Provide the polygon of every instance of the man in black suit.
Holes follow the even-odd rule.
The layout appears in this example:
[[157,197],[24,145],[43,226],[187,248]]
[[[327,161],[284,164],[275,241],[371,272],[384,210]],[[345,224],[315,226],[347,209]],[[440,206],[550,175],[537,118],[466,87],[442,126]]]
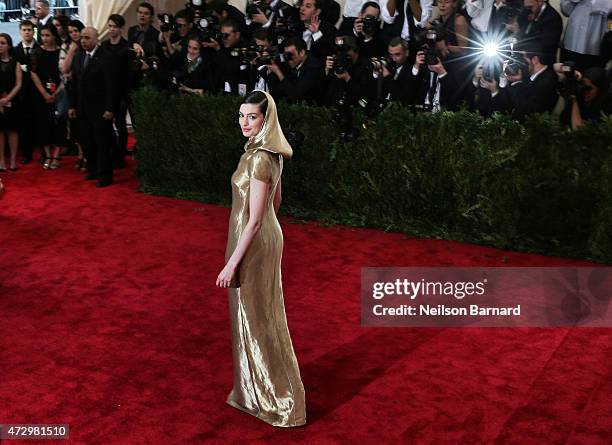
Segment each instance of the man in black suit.
[[34,38],[34,26],[31,21],[26,20],[20,23],[20,33],[22,40],[15,48],[15,56],[17,61],[20,65],[23,72],[23,76],[22,87],[20,91],[20,99],[22,106],[22,116],[19,134],[19,143],[21,151],[23,157],[20,163],[25,164],[31,162],[35,143],[34,137],[35,133],[31,130],[35,120],[35,106],[38,93],[31,79],[30,67],[32,63],[33,57],[39,49],[39,45]]
[[559,79],[553,68],[544,64],[541,59],[543,49],[537,41],[521,47],[524,56],[525,64],[528,68],[529,77],[528,81],[524,81],[518,76],[506,76],[511,86],[498,89],[494,81],[490,89],[494,109],[508,111],[515,117],[520,119],[528,114],[550,112],[555,108],[559,97],[557,91]]
[[297,102],[304,101],[308,103],[315,103],[319,100],[324,76],[324,72],[322,63],[312,55],[307,53],[305,41],[298,37],[294,37],[286,40],[285,54],[289,59],[287,63],[289,71],[285,73],[276,63],[267,66],[269,70],[270,74],[268,75],[270,87],[270,91],[275,100],[284,98],[292,102]]
[[321,19],[321,16],[324,5],[323,0],[304,0],[301,5],[299,11],[299,17],[302,24],[297,30],[295,37],[301,37],[304,41],[309,52],[319,60],[324,61],[327,57],[333,53],[337,31],[333,24]]
[[141,2],[137,9],[137,24],[128,29],[128,42],[140,57],[162,56],[163,52],[159,39],[160,31],[153,27],[154,15],[154,8],[149,2]]
[[515,31],[518,26],[518,32],[517,36],[519,41],[530,42],[536,41],[541,45],[543,50],[539,57],[545,65],[551,65],[555,62],[557,50],[563,29],[562,19],[559,13],[545,0],[524,0],[523,6],[524,6],[523,12],[517,17],[517,25],[512,25]]
[[82,141],[84,148],[88,171],[87,180],[98,179],[97,187],[105,187],[111,184],[113,176],[112,151],[115,144],[112,124],[114,116],[112,111],[116,109],[116,89],[115,85],[114,60],[105,50],[99,46],[97,29],[89,27],[85,27],[81,34],[82,51],[78,52],[73,60],[72,69],[72,77],[68,90],[70,104],[69,117],[73,119],[78,117],[82,131]]
[[49,24],[52,20],[53,16],[50,11],[50,6],[49,1],[45,0],[36,0],[35,9],[35,16],[33,19],[36,25],[35,37],[39,44],[42,43],[40,32],[42,26]]
[[413,105],[416,97],[417,82],[417,78],[413,73],[409,61],[409,48],[408,43],[400,37],[396,37],[388,44],[388,51],[389,57],[393,62],[393,66],[388,68],[383,67],[382,71],[384,96],[386,100],[399,102],[405,105]]

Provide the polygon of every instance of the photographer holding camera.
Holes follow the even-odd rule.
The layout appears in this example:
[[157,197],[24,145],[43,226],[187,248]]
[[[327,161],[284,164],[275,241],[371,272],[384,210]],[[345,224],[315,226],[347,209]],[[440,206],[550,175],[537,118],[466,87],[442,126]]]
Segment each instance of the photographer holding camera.
[[326,60],[325,73],[329,81],[329,91],[326,96],[328,105],[334,105],[340,97],[344,96],[346,103],[352,105],[356,104],[358,100],[365,97],[372,99],[376,96],[372,81],[372,76],[365,58],[360,57],[359,48],[357,44],[356,39],[350,36],[338,36],[335,42],[336,51],[334,55],[328,56]]
[[162,23],[161,32],[161,37],[168,56],[171,57],[177,54],[182,58],[186,56],[188,43],[193,38],[197,38],[198,31],[194,29],[193,16],[190,10],[184,9],[177,12],[172,22],[165,26]]
[[376,1],[367,1],[362,7],[358,16],[353,23],[352,33],[356,38],[360,53],[362,57],[367,58],[378,57],[384,54],[385,46],[380,37],[381,24],[380,15],[380,7]]
[[181,92],[201,95],[214,89],[214,79],[212,69],[212,65],[203,53],[203,47],[199,39],[195,35],[188,40],[186,53],[183,59],[171,69],[171,88]]
[[242,55],[242,49],[246,47],[246,42],[242,39],[238,22],[228,19],[222,23],[220,28],[221,34],[222,46],[215,40],[203,43],[203,47],[212,47],[215,51],[213,64],[217,79],[217,85],[215,90],[228,94],[245,96],[249,89],[249,75],[250,73],[249,64],[244,61]]
[[500,93],[497,82],[493,77],[495,70],[488,67],[488,69],[481,65],[476,67],[472,83],[474,88],[472,108],[476,110],[483,116],[488,117],[495,111],[509,113],[515,118],[519,118],[525,115],[525,110],[516,107],[522,104],[517,98],[526,94],[526,89],[528,85],[525,79],[528,72],[527,64],[520,60],[518,55],[512,54],[509,60],[506,60],[503,65],[499,83],[504,85],[501,96],[497,97]]
[[546,65],[552,65],[556,59],[556,55],[563,28],[562,20],[560,14],[545,0],[523,0],[523,11],[518,15],[517,20],[509,25],[508,29],[515,34],[520,41],[538,42],[542,47],[542,51],[540,55],[540,60]]
[[[291,102],[300,102],[304,101],[310,104],[316,104],[320,98],[321,87],[323,82],[323,67],[320,61],[306,51],[306,43],[299,37],[294,37],[289,39],[285,42],[284,55],[286,62],[286,67],[282,67],[273,60],[271,64],[267,66],[269,73],[268,77],[272,96],[277,100],[284,98]],[[287,73],[283,71],[283,68],[287,69]]]
[[408,106],[414,105],[416,96],[417,82],[417,77],[413,72],[409,60],[409,50],[408,43],[400,37],[396,37],[389,42],[388,51],[389,57],[392,63],[391,66],[383,66],[382,69],[384,96],[387,101],[396,101]]
[[246,22],[252,36],[256,30],[262,28],[274,30],[278,19],[294,23],[298,22],[298,9],[293,7],[292,5],[282,0],[252,0],[246,4]]
[[[557,92],[559,81],[558,77],[552,68],[542,63],[542,46],[537,42],[532,42],[523,45],[518,52],[523,55],[524,64],[527,68],[529,79],[517,88],[498,88],[497,82],[491,80],[480,83],[491,92],[493,109],[510,111],[513,116],[519,119],[528,114],[550,112],[555,108],[559,97]],[[507,65],[504,69],[504,75],[510,84],[516,85],[521,79],[518,74],[508,73]]]
[[444,59],[448,53],[445,36],[434,30],[428,30],[426,34],[426,42],[417,53],[412,71],[413,76],[419,76],[415,104],[416,108],[426,111],[438,112],[443,107],[448,110],[455,111],[459,109],[459,105],[466,99],[466,89],[461,87],[465,82],[461,76],[463,72],[456,63],[445,63]]
[[[600,67],[593,67],[589,68],[582,74],[578,71],[569,70],[569,71],[564,70],[564,64],[555,64],[555,69],[561,77],[561,81],[563,86],[562,93],[566,100],[566,105],[561,115],[561,122],[574,130],[583,125],[585,121],[594,121],[601,120],[603,116],[612,114],[612,99],[610,95],[610,82],[604,69]],[[574,78],[567,78],[571,76]]]

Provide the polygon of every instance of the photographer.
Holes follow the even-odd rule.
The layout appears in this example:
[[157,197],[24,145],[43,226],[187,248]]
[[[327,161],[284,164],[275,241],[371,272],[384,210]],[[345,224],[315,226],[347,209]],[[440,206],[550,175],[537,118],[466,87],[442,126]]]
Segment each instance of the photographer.
[[[594,121],[601,120],[603,115],[608,115],[612,114],[612,101],[610,95],[610,82],[606,75],[605,70],[600,67],[593,67],[586,70],[582,76],[578,71],[572,73],[575,77],[576,81],[571,83],[574,87],[567,90],[565,95],[566,99],[566,105],[564,110],[561,115],[561,122],[574,130],[583,125],[585,121]],[[555,69],[559,71],[561,76],[565,76],[561,68],[562,64],[556,64]]]
[[376,1],[367,1],[362,7],[357,18],[353,22],[352,34],[356,37],[360,53],[365,58],[379,57],[384,54],[385,46],[380,37],[380,27],[381,23],[380,18],[380,7]]
[[517,98],[525,95],[528,84],[526,81],[528,70],[527,64],[511,55],[509,60],[505,61],[502,68],[502,73],[500,76],[500,85],[503,81],[504,88],[498,90],[498,82],[492,78],[492,74],[493,70],[487,74],[482,64],[476,67],[472,83],[474,88],[473,96],[472,109],[477,110],[482,116],[489,117],[495,111],[508,113],[515,118],[519,118],[525,115],[525,110],[519,108],[523,103]]
[[365,58],[360,57],[359,48],[354,38],[349,36],[341,36],[336,39],[336,53],[326,58],[325,74],[329,80],[328,105],[332,105],[336,103],[339,97],[344,95],[348,104],[354,105],[362,97],[372,99],[376,97],[376,92],[372,80],[372,76]]
[[214,81],[211,63],[207,60],[203,54],[201,42],[194,36],[187,42],[187,51],[184,59],[180,60],[178,66],[174,67],[171,72],[171,86],[181,92],[201,95],[214,89]]
[[400,37],[396,37],[389,42],[388,51],[389,57],[392,62],[392,66],[388,67],[383,66],[382,71],[384,91],[384,97],[389,101],[396,101],[408,106],[414,105],[416,96],[417,82],[417,78],[413,72],[409,62],[409,52],[408,43]]
[[306,43],[299,37],[289,38],[285,43],[284,56],[285,56],[288,72],[283,72],[282,68],[275,62],[267,66],[270,74],[268,75],[271,94],[277,100],[284,98],[291,102],[299,102],[304,101],[310,104],[319,102],[324,71],[320,61],[306,51]]
[[517,21],[509,25],[508,29],[513,32],[520,41],[538,42],[542,47],[541,61],[546,65],[552,65],[556,59],[556,55],[563,28],[562,20],[560,15],[546,0],[524,0],[523,4],[524,8],[517,18]]
[[292,21],[294,23],[298,21],[298,10],[288,3],[282,0],[255,0],[247,3],[246,10],[246,22],[251,34],[254,35],[255,31],[262,28],[274,30],[279,19],[284,20],[287,22]]
[[306,44],[307,50],[319,60],[325,60],[328,55],[332,54],[334,47],[334,41],[337,31],[333,24],[326,21],[321,18],[323,5],[323,0],[303,0],[299,10],[299,17],[302,25],[297,29],[294,36],[302,38]]
[[227,94],[245,96],[249,87],[249,64],[243,61],[241,49],[247,46],[242,38],[239,29],[239,24],[233,20],[229,19],[222,23],[220,28],[221,34],[222,44],[214,40],[202,43],[204,47],[212,47],[215,51],[213,63],[215,72],[217,77],[215,90]]
[[455,63],[445,63],[444,59],[448,52],[444,35],[441,35],[430,29],[427,33],[427,41],[417,53],[412,72],[414,76],[419,76],[415,104],[417,108],[427,111],[437,112],[444,108],[451,111],[457,111],[461,103],[468,99],[466,95],[466,89],[461,87],[465,82],[465,78],[461,77],[462,72]]
[[174,18],[174,24],[175,30],[171,29],[173,26],[162,25],[161,34],[161,39],[169,57],[171,57],[178,53],[179,57],[185,57],[189,40],[197,37],[197,31],[192,28],[194,28],[193,17],[191,11],[185,9],[177,12]]
[[253,36],[253,40],[256,46],[260,48],[255,59],[251,60],[251,70],[253,78],[254,89],[257,89],[268,92],[270,91],[268,77],[270,73],[266,62],[268,58],[273,58],[276,54],[271,53],[279,48],[272,46],[274,35],[270,29],[261,27],[254,32]]
[[[493,80],[483,85],[491,91],[493,108],[510,111],[515,118],[522,118],[525,114],[551,112],[558,102],[558,77],[552,68],[544,65],[540,59],[542,52],[542,46],[535,42],[521,47],[524,61],[528,69],[529,78],[524,85],[514,89],[498,88],[497,82]],[[518,75],[509,76],[504,74],[510,84],[519,81]]]

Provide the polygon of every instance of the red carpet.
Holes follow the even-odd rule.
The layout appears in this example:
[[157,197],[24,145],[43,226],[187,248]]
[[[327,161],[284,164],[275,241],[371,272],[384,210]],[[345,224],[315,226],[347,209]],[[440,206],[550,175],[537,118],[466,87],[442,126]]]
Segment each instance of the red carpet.
[[412,239],[373,230],[322,227],[282,220],[285,239],[283,271],[287,316],[307,395],[308,425],[298,429],[277,429],[224,404],[232,383],[231,346],[226,292],[213,286],[223,264],[229,209],[215,206],[139,194],[130,168],[117,173],[115,185],[101,190],[84,180],[69,157],[58,171],[44,171],[38,163],[29,164],[15,173],[2,173],[8,192],[0,207],[0,423],[69,423],[71,440],[35,443],[105,444],[292,443],[317,444],[367,443],[470,444],[608,444],[612,433],[612,329],[413,329],[360,327],[360,267],[365,266],[475,266],[578,265],[576,261],[523,254],[442,241]]

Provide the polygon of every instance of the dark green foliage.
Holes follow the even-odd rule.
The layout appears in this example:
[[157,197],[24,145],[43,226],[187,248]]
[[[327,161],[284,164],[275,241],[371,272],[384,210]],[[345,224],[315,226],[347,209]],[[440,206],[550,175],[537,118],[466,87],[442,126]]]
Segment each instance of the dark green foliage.
[[[359,136],[351,143],[342,143],[338,137],[331,109],[279,104],[279,116],[285,133],[296,129],[305,135],[305,141],[285,167],[283,178],[283,212],[300,218],[316,219],[322,222],[375,227],[418,235],[484,244],[498,247],[593,259],[606,262],[612,259],[612,120],[588,125],[575,132],[562,128],[555,116],[538,115],[521,124],[499,114],[488,120],[467,111],[435,114],[413,114],[400,106],[390,106],[376,119],[359,128]],[[239,98],[174,96],[143,89],[137,95],[138,174],[143,191],[228,205],[231,199],[230,178],[243,151],[244,140],[237,124]],[[362,116],[355,116],[355,123],[360,124]]]

